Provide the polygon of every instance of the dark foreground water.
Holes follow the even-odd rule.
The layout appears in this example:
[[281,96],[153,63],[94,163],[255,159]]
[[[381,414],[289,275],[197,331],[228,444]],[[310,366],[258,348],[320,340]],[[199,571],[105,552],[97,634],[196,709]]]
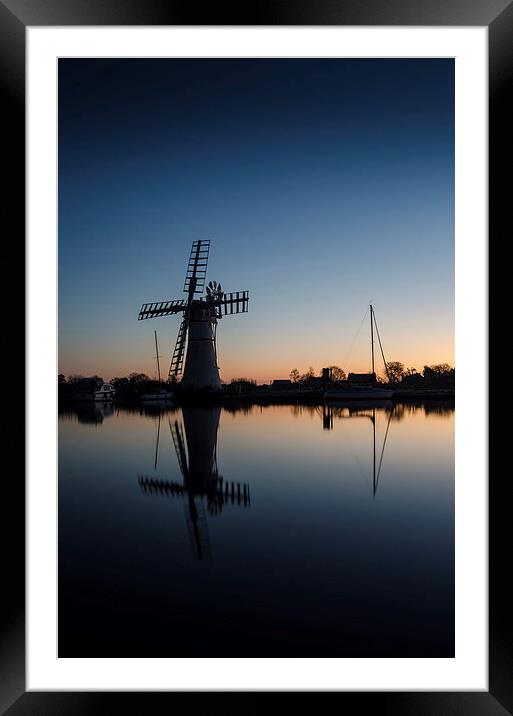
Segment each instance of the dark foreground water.
[[241,410],[215,407],[129,410],[87,405],[61,412],[59,422],[59,657],[94,657],[366,657],[449,657],[454,655],[454,413],[451,404],[357,406],[350,407],[254,406]]

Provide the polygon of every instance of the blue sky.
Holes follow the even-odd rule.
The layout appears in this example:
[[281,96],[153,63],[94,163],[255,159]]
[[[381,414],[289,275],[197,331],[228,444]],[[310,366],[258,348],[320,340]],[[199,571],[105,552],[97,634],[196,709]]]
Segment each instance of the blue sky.
[[219,361],[223,380],[242,375],[262,381],[287,376],[290,370],[336,364],[348,371],[370,368],[368,325],[354,338],[370,300],[374,304],[386,357],[422,369],[424,364],[454,360],[454,62],[443,59],[216,60],[136,59],[78,60],[59,60],[59,370],[63,373],[99,374],[106,378],[134,371],[155,372],[153,330],[157,328],[162,364],[167,368],[179,325],[179,317],[137,322],[137,315],[142,302],[183,297],[183,279],[192,240],[211,239],[208,279],[220,280],[225,290],[250,290],[249,313],[222,319],[218,332]]

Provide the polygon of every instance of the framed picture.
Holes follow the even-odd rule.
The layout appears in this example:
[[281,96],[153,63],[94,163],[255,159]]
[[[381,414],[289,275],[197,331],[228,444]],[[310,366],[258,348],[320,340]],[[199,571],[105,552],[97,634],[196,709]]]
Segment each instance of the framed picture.
[[[6,493],[12,519],[5,537],[10,584],[4,609],[1,708],[10,714],[119,711],[134,700],[166,709],[178,692],[283,691],[335,692],[347,707],[369,706],[391,713],[513,713],[511,627],[504,579],[506,486],[487,465],[487,257],[487,212],[491,249],[505,226],[510,113],[505,106],[512,75],[513,4],[502,1],[470,7],[386,4],[269,8],[234,15],[217,8],[201,14],[151,1],[120,12],[115,3],[43,4],[2,0],[0,52],[8,146],[8,202],[27,231],[27,482],[8,480]],[[374,284],[376,288],[353,343],[334,340],[332,307],[346,337],[357,319],[338,318],[341,304],[350,314]],[[162,160],[164,148],[181,168],[168,173]],[[405,365],[387,352],[390,344],[403,346]],[[355,454],[341,456],[337,431]],[[166,335],[178,315],[176,343]],[[343,345],[352,358],[331,359]],[[454,367],[459,362],[454,412]],[[225,218],[229,202],[233,234]],[[172,224],[172,241],[161,235]],[[205,236],[210,220],[219,226]]]

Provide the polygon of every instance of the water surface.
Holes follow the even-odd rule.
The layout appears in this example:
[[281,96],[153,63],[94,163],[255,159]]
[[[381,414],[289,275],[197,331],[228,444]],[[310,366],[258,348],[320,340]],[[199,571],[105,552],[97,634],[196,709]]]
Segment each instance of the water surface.
[[449,657],[454,655],[454,412],[450,404],[396,405],[385,403],[373,406],[250,406],[243,409],[207,408],[126,409],[86,404],[61,411],[59,422],[59,657],[128,657],[324,657]]

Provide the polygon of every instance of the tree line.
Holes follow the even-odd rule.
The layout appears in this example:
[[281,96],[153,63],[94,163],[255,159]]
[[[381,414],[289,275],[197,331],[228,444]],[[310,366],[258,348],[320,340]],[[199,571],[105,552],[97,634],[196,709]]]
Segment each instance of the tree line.
[[395,384],[400,384],[413,387],[420,386],[424,384],[449,387],[454,387],[455,377],[455,369],[447,363],[434,364],[430,366],[425,365],[423,369],[420,373],[416,368],[405,368],[404,364],[398,361],[392,361],[387,363],[388,382]]
[[[449,387],[454,386],[455,374],[455,369],[447,363],[434,364],[429,366],[425,365],[422,372],[413,367],[406,368],[401,361],[391,361],[386,363],[386,368],[381,375],[376,376],[377,382],[387,382],[395,385],[400,384],[413,387],[423,385],[445,385]],[[306,372],[302,374],[296,367],[290,371],[289,378],[291,382],[297,385],[307,385],[322,377],[322,370],[317,375],[311,365]],[[346,372],[337,365],[328,366],[332,382],[341,382],[347,379]]]
[[[426,366],[420,371],[413,367],[406,368],[404,364],[399,361],[391,361],[386,363],[386,369],[382,375],[376,376],[377,382],[412,387],[432,386],[439,387],[454,387],[455,377],[455,369],[447,363],[443,363]],[[152,379],[144,373],[132,372],[126,376],[113,378],[110,382],[119,394],[137,392],[146,389],[159,387],[168,389],[173,387],[177,381],[176,377],[172,376],[165,381],[159,381]],[[315,385],[323,375],[322,370],[317,374],[311,365],[306,372],[302,373],[296,368],[291,369],[289,376],[290,381],[298,387]],[[59,373],[58,381],[63,388],[68,385],[70,389],[84,379],[82,375],[72,374],[67,377]],[[347,380],[346,372],[340,366],[333,365],[329,367],[331,381],[336,383]],[[248,388],[257,388],[256,380],[247,378],[235,378],[231,380],[232,385],[243,384]],[[91,376],[100,380],[100,376]]]

